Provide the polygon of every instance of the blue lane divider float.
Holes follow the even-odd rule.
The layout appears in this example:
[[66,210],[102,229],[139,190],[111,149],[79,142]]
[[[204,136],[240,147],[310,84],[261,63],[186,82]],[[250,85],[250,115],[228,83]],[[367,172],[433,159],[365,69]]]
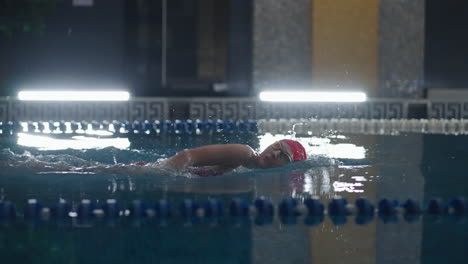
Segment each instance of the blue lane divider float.
[[60,221],[58,222],[75,221],[81,224],[91,224],[97,220],[103,220],[112,223],[129,220],[138,222],[155,220],[160,223],[166,223],[170,220],[179,221],[190,224],[205,222],[216,223],[226,221],[238,224],[252,222],[258,225],[272,224],[276,216],[283,224],[293,225],[302,219],[303,223],[310,226],[320,224],[327,215],[335,225],[342,225],[346,223],[349,216],[355,216],[355,224],[364,225],[370,223],[376,215],[382,222],[387,223],[397,222],[401,217],[408,222],[417,221],[423,215],[436,220],[448,218],[458,221],[462,221],[468,217],[468,200],[462,197],[452,199],[446,202],[438,198],[430,199],[427,206],[423,208],[420,202],[413,199],[409,199],[402,203],[389,199],[381,199],[375,207],[367,198],[359,198],[352,204],[345,199],[338,196],[329,202],[327,208],[318,198],[307,198],[302,201],[292,198],[285,198],[276,207],[270,200],[263,198],[256,199],[251,203],[239,198],[233,198],[227,207],[218,199],[210,199],[201,203],[187,198],[174,208],[168,200],[160,200],[155,203],[135,200],[122,207],[115,199],[108,199],[104,203],[98,204],[88,199],[83,200],[73,206],[63,199],[48,208],[35,199],[29,199],[22,212],[18,210],[16,205],[7,201],[0,201],[0,223],[22,220],[29,222]]
[[144,121],[136,121],[132,122],[128,121],[104,121],[100,122],[94,121],[89,122],[85,121],[77,122],[73,121],[67,122],[62,121],[58,122],[51,121],[45,122],[0,122],[0,135],[14,135],[20,132],[35,133],[82,133],[101,130],[107,131],[118,135],[123,134],[139,134],[143,135],[162,134],[175,134],[184,135],[218,133],[258,133],[258,127],[257,121],[251,120],[241,120],[237,121],[231,120],[195,120],[155,121],[151,122],[146,120]]
[[115,199],[108,199],[102,207],[103,212],[104,216],[108,219],[115,219],[119,218],[121,211],[121,209],[119,205]]
[[54,204],[51,208],[50,213],[51,211],[51,217],[55,219],[66,219],[69,217],[69,213],[73,210],[72,209],[70,205],[67,201],[61,199],[58,203]]

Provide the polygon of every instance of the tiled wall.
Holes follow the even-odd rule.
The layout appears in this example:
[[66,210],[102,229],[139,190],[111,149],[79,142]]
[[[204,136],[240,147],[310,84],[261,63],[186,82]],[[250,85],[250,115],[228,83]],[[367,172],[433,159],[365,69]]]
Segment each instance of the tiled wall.
[[267,88],[272,89],[285,87],[285,85],[292,86],[303,86],[310,83],[311,78],[310,45],[310,0],[254,0],[253,39],[253,85],[255,90],[263,89]]
[[424,46],[425,41],[424,37],[425,11],[425,0],[379,0],[378,63],[378,75],[379,95],[385,97],[421,98],[422,94],[422,86],[424,78]]
[[253,84],[255,91],[262,89],[272,89],[284,87],[297,87],[306,88],[314,86],[323,89],[354,89],[358,88],[373,96],[417,99],[423,97],[424,64],[425,0],[281,0],[254,0],[253,53]]
[[235,120],[256,119],[275,119],[284,118],[288,119],[307,118],[347,118],[382,119],[431,118],[462,119],[468,118],[468,102],[413,100],[399,100],[385,99],[371,100],[361,103],[279,103],[263,102],[253,98],[199,98],[195,99],[187,98],[137,98],[127,102],[26,102],[13,99],[1,98],[0,103],[0,121],[47,121],[74,120],[79,121],[84,120],[88,121],[97,120],[155,120],[178,119],[230,119]]

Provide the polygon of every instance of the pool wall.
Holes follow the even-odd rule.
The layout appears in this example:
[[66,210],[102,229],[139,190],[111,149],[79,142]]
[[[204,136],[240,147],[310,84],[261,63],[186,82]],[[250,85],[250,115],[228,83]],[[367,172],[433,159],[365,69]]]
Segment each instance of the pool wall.
[[376,119],[409,119],[413,118],[442,119],[463,119],[468,118],[468,102],[462,101],[442,101],[387,99],[373,99],[360,103],[280,103],[262,102],[255,98],[247,97],[217,98],[184,98],[156,97],[135,98],[125,102],[63,102],[23,101],[3,96],[0,100],[0,121],[47,121],[74,120],[79,121],[83,120],[90,121],[95,120],[99,121],[106,120],[127,120],[132,121],[137,120],[198,119],[204,120],[208,119],[241,120],[252,119],[256,120],[261,119],[296,118],[353,118]]

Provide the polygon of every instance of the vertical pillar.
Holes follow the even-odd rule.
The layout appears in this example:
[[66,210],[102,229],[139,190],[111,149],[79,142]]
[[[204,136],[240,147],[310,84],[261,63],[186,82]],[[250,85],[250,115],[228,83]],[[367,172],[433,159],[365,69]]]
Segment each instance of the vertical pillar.
[[386,97],[396,97],[417,98],[422,96],[422,88],[424,77],[424,72],[425,4],[425,0],[379,0],[379,32],[378,75],[379,95]]
[[229,0],[228,8],[229,12],[228,19],[228,33],[227,70],[228,74],[227,74],[229,90],[228,94],[231,96],[245,96],[249,94],[251,90],[252,70],[252,5],[252,0]]
[[197,79],[215,82],[225,81],[226,76],[227,40],[228,2],[224,0],[220,1],[212,0],[198,0],[198,38],[197,57],[198,61],[197,70]]
[[281,89],[293,87],[300,87],[309,86],[311,77],[310,66],[310,0],[254,0],[254,16],[253,29],[254,33],[253,54],[253,83],[255,92],[265,89]]
[[201,1],[198,1],[198,38],[197,57],[198,61],[197,74],[198,78],[203,79],[207,79],[211,78],[214,74],[215,68],[214,62],[215,54],[215,42],[214,38],[215,34],[214,29],[214,19],[215,13],[214,4],[214,0],[205,0]]
[[363,91],[370,95],[375,95],[377,88],[378,10],[378,0],[339,0],[335,1],[323,0],[311,0],[312,48],[311,58],[314,89],[323,90],[358,90]]

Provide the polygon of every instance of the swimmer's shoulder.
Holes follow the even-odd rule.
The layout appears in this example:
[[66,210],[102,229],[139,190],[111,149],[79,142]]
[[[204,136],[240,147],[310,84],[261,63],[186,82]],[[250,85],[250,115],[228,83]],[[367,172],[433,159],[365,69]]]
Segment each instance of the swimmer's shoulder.
[[206,161],[201,163],[209,165],[232,164],[230,163],[239,165],[244,163],[257,153],[249,146],[242,144],[216,144],[214,145],[209,145],[198,148],[191,150],[192,157],[203,157]]
[[227,144],[234,150],[235,148],[235,150],[248,157],[255,155],[256,155],[256,153],[249,145],[241,144]]
[[243,144],[216,144],[212,145],[208,145],[200,147],[193,149],[185,150],[189,152],[207,153],[211,153],[219,155],[225,155],[223,154],[233,155],[231,154],[245,155],[249,156],[255,153],[255,152],[250,146]]

